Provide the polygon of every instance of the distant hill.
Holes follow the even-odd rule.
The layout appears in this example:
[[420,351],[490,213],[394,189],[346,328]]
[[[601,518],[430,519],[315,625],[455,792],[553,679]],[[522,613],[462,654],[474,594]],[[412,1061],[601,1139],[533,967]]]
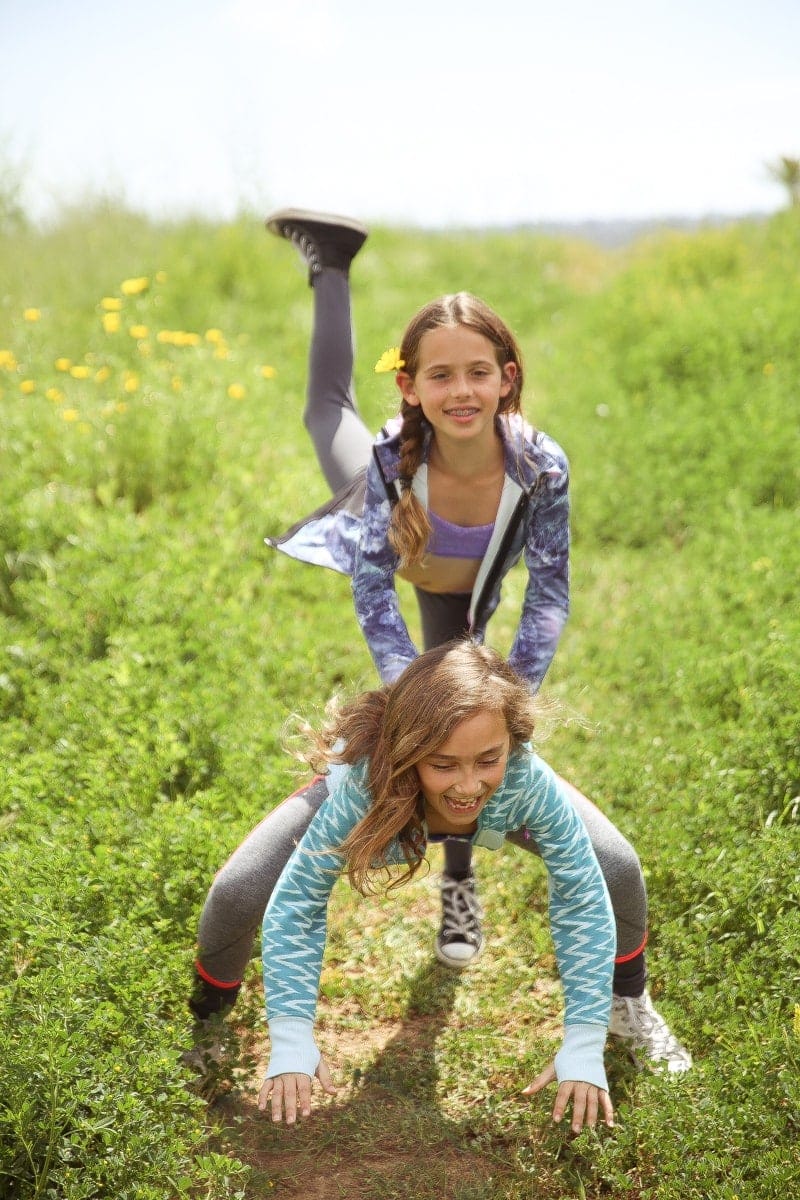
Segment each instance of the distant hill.
[[612,249],[628,245],[644,236],[667,230],[690,232],[703,228],[722,227],[745,221],[764,222],[771,214],[762,212],[736,215],[710,214],[696,218],[675,216],[641,219],[626,219],[622,218],[609,220],[594,219],[577,222],[545,222],[519,223],[513,228],[556,237],[577,237],[606,249]]

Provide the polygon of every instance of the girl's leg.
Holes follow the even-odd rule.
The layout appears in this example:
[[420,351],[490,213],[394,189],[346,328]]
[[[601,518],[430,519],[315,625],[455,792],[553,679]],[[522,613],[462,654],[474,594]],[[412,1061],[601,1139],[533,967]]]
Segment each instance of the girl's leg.
[[199,925],[195,988],[190,1006],[199,1018],[204,1019],[231,1006],[235,1002],[247,963],[252,955],[253,943],[275,884],[290,856],[327,794],[326,779],[318,777],[281,803],[251,832],[216,875],[202,911]]
[[[443,840],[442,922],[435,944],[437,957],[444,963],[459,969],[476,959],[484,945],[480,921],[482,913],[477,900],[472,864],[472,845],[467,839],[448,838]],[[432,593],[416,587],[415,591],[420,613],[424,649],[428,650],[456,638],[467,636],[470,594]]]
[[[667,1024],[653,1006],[646,988],[647,894],[641,866],[635,850],[603,813],[577,789],[562,779],[561,783],[586,827],[607,885],[615,917],[617,934],[617,952],[614,971],[612,1007],[609,1031],[626,1042],[632,1051],[642,1050],[651,1063],[672,1073],[687,1071],[692,1065],[692,1057],[671,1032]],[[527,850],[539,853],[535,841],[525,839],[524,830],[507,834],[507,839]]]
[[[459,637],[466,636],[468,629],[467,617],[470,600],[470,594],[434,593],[415,588],[421,619],[424,649],[427,650]],[[444,841],[445,874],[459,880],[465,879],[471,875],[471,844],[458,839],[448,839]]]
[[469,593],[431,593],[415,587],[415,592],[420,614],[424,649],[427,650],[451,640],[466,636],[468,632],[468,614],[471,597]]
[[369,462],[373,439],[357,411],[352,382],[354,347],[348,274],[344,270],[324,268],[312,277],[314,310],[306,404],[304,420],[314,446],[320,466],[333,493],[353,480],[359,470]]
[[[480,924],[481,910],[477,900],[472,865],[472,847],[468,840],[447,837],[443,842],[444,866],[442,884],[442,922],[436,941],[436,955],[443,963],[461,969],[477,957],[483,947],[483,936]],[[416,587],[415,592],[420,613],[424,650],[467,635],[470,594],[432,593]]]

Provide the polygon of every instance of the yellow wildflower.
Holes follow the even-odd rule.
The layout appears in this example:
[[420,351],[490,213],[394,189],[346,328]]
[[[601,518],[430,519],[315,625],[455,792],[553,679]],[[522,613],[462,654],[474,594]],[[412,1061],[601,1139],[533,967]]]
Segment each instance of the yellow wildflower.
[[139,377],[134,371],[125,371],[123,378],[123,387],[126,392],[133,392],[137,390],[139,386]]
[[20,382],[20,389],[23,394],[28,395],[33,393],[36,389],[36,384],[34,380],[27,379]]
[[12,351],[8,350],[0,350],[0,369],[15,370],[17,365],[17,361]]
[[69,372],[72,377],[78,379],[87,379],[90,373],[88,365],[79,364],[72,367]]
[[74,408],[63,409],[61,414],[63,419],[68,422],[74,422],[78,420],[79,416],[78,410]]
[[115,409],[117,413],[122,414],[128,411],[128,405],[125,401],[120,401],[115,405]]
[[108,312],[119,312],[122,308],[122,300],[117,297],[104,297],[101,302],[101,307]]
[[224,361],[230,359],[230,353],[226,345],[218,345],[214,351],[214,359]]
[[67,357],[60,357],[55,360],[55,367],[58,371],[65,372],[69,372],[72,366],[72,361]]
[[392,347],[383,352],[374,368],[375,373],[387,373],[399,371],[405,365],[405,361],[400,357],[400,347]]
[[135,296],[145,291],[149,286],[149,278],[145,277],[136,277],[124,280],[120,285],[120,289],[125,296]]
[[194,346],[198,345],[201,339],[199,334],[173,330],[161,330],[157,333],[156,338],[159,343],[173,345],[178,347],[187,346]]
[[41,309],[34,307],[29,307],[24,310],[23,315],[24,320],[31,322],[37,322],[41,317]]
[[51,386],[46,390],[45,395],[47,399],[55,403],[59,403],[63,400],[64,396],[63,392],[58,387]]
[[245,388],[239,383],[231,383],[227,390],[228,397],[233,400],[240,400],[244,398],[245,394]]
[[224,341],[224,336],[221,330],[214,328],[209,328],[205,334],[205,340],[212,344],[218,344]]
[[105,332],[110,333],[115,333],[119,331],[120,327],[120,317],[119,313],[113,312],[108,312],[103,314],[102,321]]
[[111,375],[111,370],[108,366],[100,367],[95,374],[94,378],[97,383],[104,383]]
[[271,379],[275,378],[276,374],[276,369],[269,365],[263,365],[261,368],[261,373],[263,378],[267,379]]
[[136,324],[129,327],[129,333],[132,338],[141,339],[148,337],[148,327],[142,324]]
[[183,382],[179,376],[173,376],[171,380],[171,387],[173,391],[178,392],[182,390],[183,386]]

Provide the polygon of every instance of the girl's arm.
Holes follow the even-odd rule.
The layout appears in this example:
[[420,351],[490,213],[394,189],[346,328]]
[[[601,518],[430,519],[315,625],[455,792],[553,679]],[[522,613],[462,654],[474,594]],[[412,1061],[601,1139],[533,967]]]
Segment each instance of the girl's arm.
[[373,458],[367,470],[366,490],[359,543],[356,551],[352,587],[356,615],[383,684],[393,682],[418,655],[400,611],[395,582],[398,559],[388,540],[391,505],[377,465]]
[[321,1062],[313,1034],[320,973],[327,932],[327,906],[332,888],[343,867],[343,857],[336,849],[366,811],[367,803],[363,780],[364,764],[349,768],[324,802],[285,867],[272,894],[262,925],[262,963],[271,1048],[267,1079],[292,1072],[314,1077]]
[[[537,845],[549,874],[551,930],[564,994],[565,1008],[563,1044],[555,1058],[555,1073],[559,1083],[578,1080],[608,1091],[603,1059],[610,1009],[616,937],[613,914],[606,885],[585,827],[554,772],[535,754],[522,754],[509,763],[509,782],[522,801],[516,815],[526,825]],[[521,799],[527,794],[528,803]]]
[[541,487],[533,497],[524,552],[528,575],[520,622],[509,657],[509,664],[529,682],[534,691],[538,689],[552,660],[569,611],[569,477],[567,460],[559,450],[556,467],[542,476]]

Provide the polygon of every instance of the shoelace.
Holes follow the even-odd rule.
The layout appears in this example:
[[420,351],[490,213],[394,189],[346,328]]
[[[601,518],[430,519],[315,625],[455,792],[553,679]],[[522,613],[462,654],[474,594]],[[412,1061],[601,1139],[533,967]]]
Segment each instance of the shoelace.
[[483,914],[471,879],[458,880],[443,875],[440,884],[442,895],[443,917],[442,936],[455,940],[459,940],[476,945],[480,937],[479,921]]
[[635,1001],[626,1007],[632,1015],[631,1026],[634,1031],[634,1045],[649,1047],[664,1055],[680,1051],[680,1044],[663,1019],[643,1005],[636,1005]]
[[295,245],[307,263],[312,272],[318,270],[320,266],[318,246],[310,236],[302,230],[292,226],[285,226],[283,230],[284,235]]

